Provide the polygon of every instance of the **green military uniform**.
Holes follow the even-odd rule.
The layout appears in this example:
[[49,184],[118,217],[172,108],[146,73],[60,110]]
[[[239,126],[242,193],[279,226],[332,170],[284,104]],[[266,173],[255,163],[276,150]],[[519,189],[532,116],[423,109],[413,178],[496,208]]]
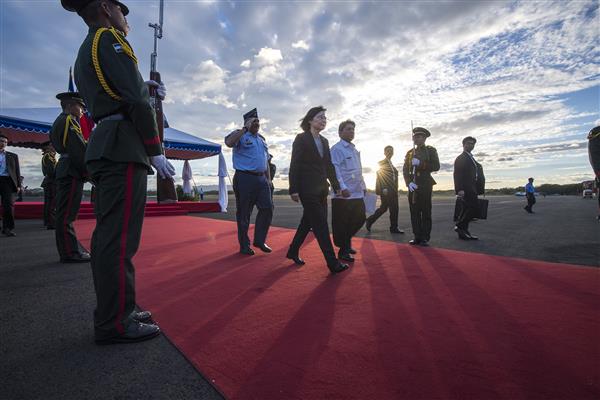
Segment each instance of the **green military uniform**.
[[56,201],[55,173],[57,161],[53,152],[44,152],[42,158],[41,163],[42,171],[44,178],[41,185],[44,191],[44,204],[43,215],[44,225],[49,229],[54,229],[55,225],[56,215],[55,206],[56,208]]
[[135,302],[134,267],[132,259],[139,247],[146,199],[147,175],[152,172],[149,157],[163,154],[155,114],[150,102],[148,89],[139,72],[135,56],[123,34],[115,29],[92,27],[80,47],[74,69],[76,84],[85,101],[97,126],[90,137],[85,158],[86,165],[96,189],[96,195],[94,207],[97,223],[92,239],[92,268],[97,298],[97,306],[95,312],[95,336],[99,342],[123,335],[132,320]]
[[83,192],[83,187],[87,174],[84,162],[86,143],[82,135],[78,119],[63,112],[54,121],[50,134],[50,138],[54,148],[61,155],[56,167],[55,173],[56,179],[56,229],[55,234],[57,247],[61,261],[67,262],[89,256],[87,251],[78,240],[72,223],[77,219]]
[[[403,169],[403,175],[407,188],[412,181],[419,187],[414,191],[409,191],[408,198],[411,216],[411,221],[415,244],[425,244],[429,241],[432,227],[432,218],[431,214],[432,206],[432,188],[436,183],[430,173],[440,169],[440,164],[437,151],[434,147],[427,145],[423,145],[409,150],[406,154]],[[423,128],[414,128],[413,135],[418,134],[423,134],[427,137],[431,134]],[[415,167],[415,172],[413,175],[413,170],[412,161],[414,157],[420,160],[420,164]]]

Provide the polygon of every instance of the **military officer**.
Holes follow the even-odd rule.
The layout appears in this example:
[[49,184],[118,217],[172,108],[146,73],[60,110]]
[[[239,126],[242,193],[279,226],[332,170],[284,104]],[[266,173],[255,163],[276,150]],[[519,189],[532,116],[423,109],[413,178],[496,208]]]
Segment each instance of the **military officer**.
[[414,239],[409,241],[409,244],[414,245],[428,246],[432,225],[431,211],[432,207],[432,188],[436,183],[430,173],[440,170],[440,165],[438,155],[436,149],[431,146],[425,145],[425,141],[431,134],[427,129],[420,127],[415,127],[412,132],[412,136],[414,147],[406,153],[403,169],[403,174],[406,185],[409,191],[408,198],[411,216],[411,220]]
[[264,136],[258,133],[260,128],[260,122],[256,108],[243,115],[244,128],[233,131],[225,138],[225,143],[228,147],[233,148],[233,166],[236,171],[233,180],[233,187],[236,200],[236,215],[240,253],[253,256],[254,250],[250,248],[250,241],[247,234],[250,223],[250,217],[255,204],[259,210],[256,217],[253,246],[269,254],[272,250],[265,242],[272,218],[273,212],[271,189],[271,182],[268,149]]
[[147,178],[153,165],[162,178],[171,178],[175,171],[165,157],[160,139],[154,110],[150,103],[148,88],[138,70],[137,59],[124,34],[129,30],[125,16],[130,12],[123,3],[115,0],[61,0],[64,9],[78,13],[90,29],[79,50],[75,64],[75,81],[97,126],[90,137],[85,157],[86,165],[96,189],[94,208],[97,222],[92,238],[92,269],[97,300],[94,318],[96,344],[140,342],[160,335],[160,328],[152,322],[149,311],[135,312],[135,291],[133,258],[139,246],[146,198]]
[[90,254],[77,239],[73,223],[77,219],[83,192],[83,188],[87,175],[84,159],[86,148],[86,142],[82,135],[79,119],[83,113],[85,105],[78,92],[66,92],[57,94],[56,98],[60,100],[62,111],[53,123],[50,134],[50,138],[53,146],[60,155],[55,171],[56,183],[56,224],[55,236],[57,248],[61,262],[69,263],[90,262]]
[[587,137],[588,141],[588,151],[590,163],[595,174],[595,177],[597,189],[597,196],[599,204],[597,220],[600,222],[600,126],[597,126],[591,129]]
[[56,153],[50,141],[48,141],[42,145],[42,158],[41,162],[42,172],[44,176],[41,186],[44,192],[44,209],[43,213],[44,226],[49,230],[55,229],[55,223],[56,211],[55,213],[56,202],[55,173],[57,161],[56,158]]

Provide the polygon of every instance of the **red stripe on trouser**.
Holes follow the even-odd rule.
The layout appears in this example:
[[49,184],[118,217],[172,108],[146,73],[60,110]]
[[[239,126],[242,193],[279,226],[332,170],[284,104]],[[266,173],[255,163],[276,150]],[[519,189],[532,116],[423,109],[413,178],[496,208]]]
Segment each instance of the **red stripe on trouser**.
[[71,246],[69,239],[67,226],[74,193],[76,181],[74,177],[71,182],[71,188],[69,194],[67,205],[64,216],[63,221],[63,232],[64,240],[66,255],[68,257],[73,257]]
[[122,231],[120,241],[119,268],[119,308],[116,319],[116,328],[118,332],[122,334],[124,332],[124,328],[122,324],[122,319],[125,307],[125,262],[127,246],[127,237],[129,222],[131,216],[132,196],[132,187],[134,167],[134,163],[129,163],[127,169],[126,175],[124,207]]

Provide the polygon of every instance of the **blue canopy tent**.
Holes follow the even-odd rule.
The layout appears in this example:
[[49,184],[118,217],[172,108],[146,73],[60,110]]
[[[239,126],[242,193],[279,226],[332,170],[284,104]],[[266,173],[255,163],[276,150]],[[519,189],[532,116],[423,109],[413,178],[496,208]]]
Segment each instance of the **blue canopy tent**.
[[[41,149],[41,145],[49,140],[49,134],[52,124],[61,111],[60,108],[53,107],[49,108],[0,108],[0,132],[9,138],[10,146]],[[165,119],[164,140],[164,147],[167,158],[177,160],[194,160],[219,155],[219,171],[227,168],[223,168],[225,161],[221,151],[221,145],[208,141],[187,133],[170,127]],[[219,172],[219,181],[220,193],[223,187],[226,192],[219,195],[220,201],[225,198],[224,202],[220,208],[225,211],[227,195],[224,176]]]

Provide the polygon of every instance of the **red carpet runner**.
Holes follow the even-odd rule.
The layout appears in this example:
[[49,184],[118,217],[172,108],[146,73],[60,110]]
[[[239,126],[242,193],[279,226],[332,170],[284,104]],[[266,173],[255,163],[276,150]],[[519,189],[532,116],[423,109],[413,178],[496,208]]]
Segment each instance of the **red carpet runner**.
[[[499,399],[591,399],[600,397],[600,269],[546,263],[431,248],[416,248],[384,241],[356,239],[357,261],[348,273],[330,277],[315,241],[308,242],[301,252],[308,264],[300,268],[283,258],[294,231],[273,227],[268,242],[275,252],[251,257],[238,255],[235,223],[183,216],[146,219],[141,248],[136,258],[138,303],[153,312],[163,331],[197,368],[230,399]],[[78,221],[78,235],[88,241],[94,221]]]

